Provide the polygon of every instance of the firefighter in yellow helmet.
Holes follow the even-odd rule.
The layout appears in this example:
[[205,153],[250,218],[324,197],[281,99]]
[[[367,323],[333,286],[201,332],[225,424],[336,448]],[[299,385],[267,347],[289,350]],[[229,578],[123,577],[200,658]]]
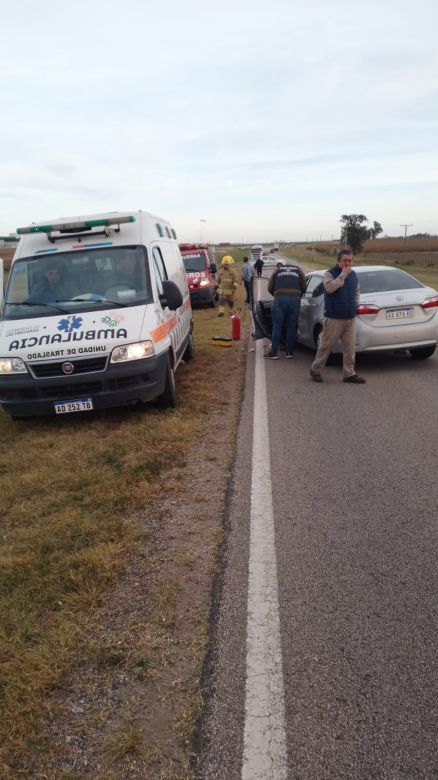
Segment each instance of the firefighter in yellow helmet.
[[238,279],[236,271],[231,267],[234,262],[232,255],[227,255],[223,257],[221,265],[216,277],[216,285],[218,289],[219,299],[218,316],[223,318],[225,305],[227,303],[230,309],[234,309],[234,293],[238,286]]

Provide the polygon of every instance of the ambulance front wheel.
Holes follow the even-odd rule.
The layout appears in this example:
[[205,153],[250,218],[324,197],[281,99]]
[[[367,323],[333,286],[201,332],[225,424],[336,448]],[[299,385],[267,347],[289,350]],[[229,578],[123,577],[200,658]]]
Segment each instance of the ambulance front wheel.
[[187,362],[193,359],[193,358],[195,354],[195,347],[194,342],[193,335],[194,334],[190,333],[188,341],[186,347],[182,356],[184,361]]
[[168,356],[166,368],[164,392],[158,397],[157,402],[160,408],[176,408],[176,388],[174,372],[172,368],[170,356]]

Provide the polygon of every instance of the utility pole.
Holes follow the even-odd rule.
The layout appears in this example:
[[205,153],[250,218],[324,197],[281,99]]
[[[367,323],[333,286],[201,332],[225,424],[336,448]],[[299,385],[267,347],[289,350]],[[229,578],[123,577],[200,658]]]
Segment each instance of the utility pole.
[[203,223],[206,224],[207,222],[207,220],[202,218],[200,220],[200,243],[203,243],[204,239],[204,236]]
[[405,228],[404,241],[404,248],[406,244],[407,228],[413,226],[413,223],[409,224],[400,224],[400,226]]

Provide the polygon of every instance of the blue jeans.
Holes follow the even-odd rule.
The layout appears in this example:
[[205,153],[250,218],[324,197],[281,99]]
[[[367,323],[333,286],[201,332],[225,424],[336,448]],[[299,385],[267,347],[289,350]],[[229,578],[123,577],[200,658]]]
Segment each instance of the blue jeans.
[[293,351],[298,323],[298,319],[300,308],[300,298],[295,295],[281,295],[274,298],[272,308],[272,319],[273,323],[272,338],[272,345],[271,349],[273,353],[277,353],[281,338],[284,325],[286,325],[286,351],[291,352]]

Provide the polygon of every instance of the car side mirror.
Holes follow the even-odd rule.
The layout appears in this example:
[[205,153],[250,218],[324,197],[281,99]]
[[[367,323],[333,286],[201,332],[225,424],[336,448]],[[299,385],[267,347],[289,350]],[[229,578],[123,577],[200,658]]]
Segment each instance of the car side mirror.
[[161,304],[163,307],[167,306],[170,310],[175,311],[182,305],[183,301],[182,293],[176,283],[170,280],[164,280],[162,284],[163,284],[163,288],[164,294],[159,296]]

